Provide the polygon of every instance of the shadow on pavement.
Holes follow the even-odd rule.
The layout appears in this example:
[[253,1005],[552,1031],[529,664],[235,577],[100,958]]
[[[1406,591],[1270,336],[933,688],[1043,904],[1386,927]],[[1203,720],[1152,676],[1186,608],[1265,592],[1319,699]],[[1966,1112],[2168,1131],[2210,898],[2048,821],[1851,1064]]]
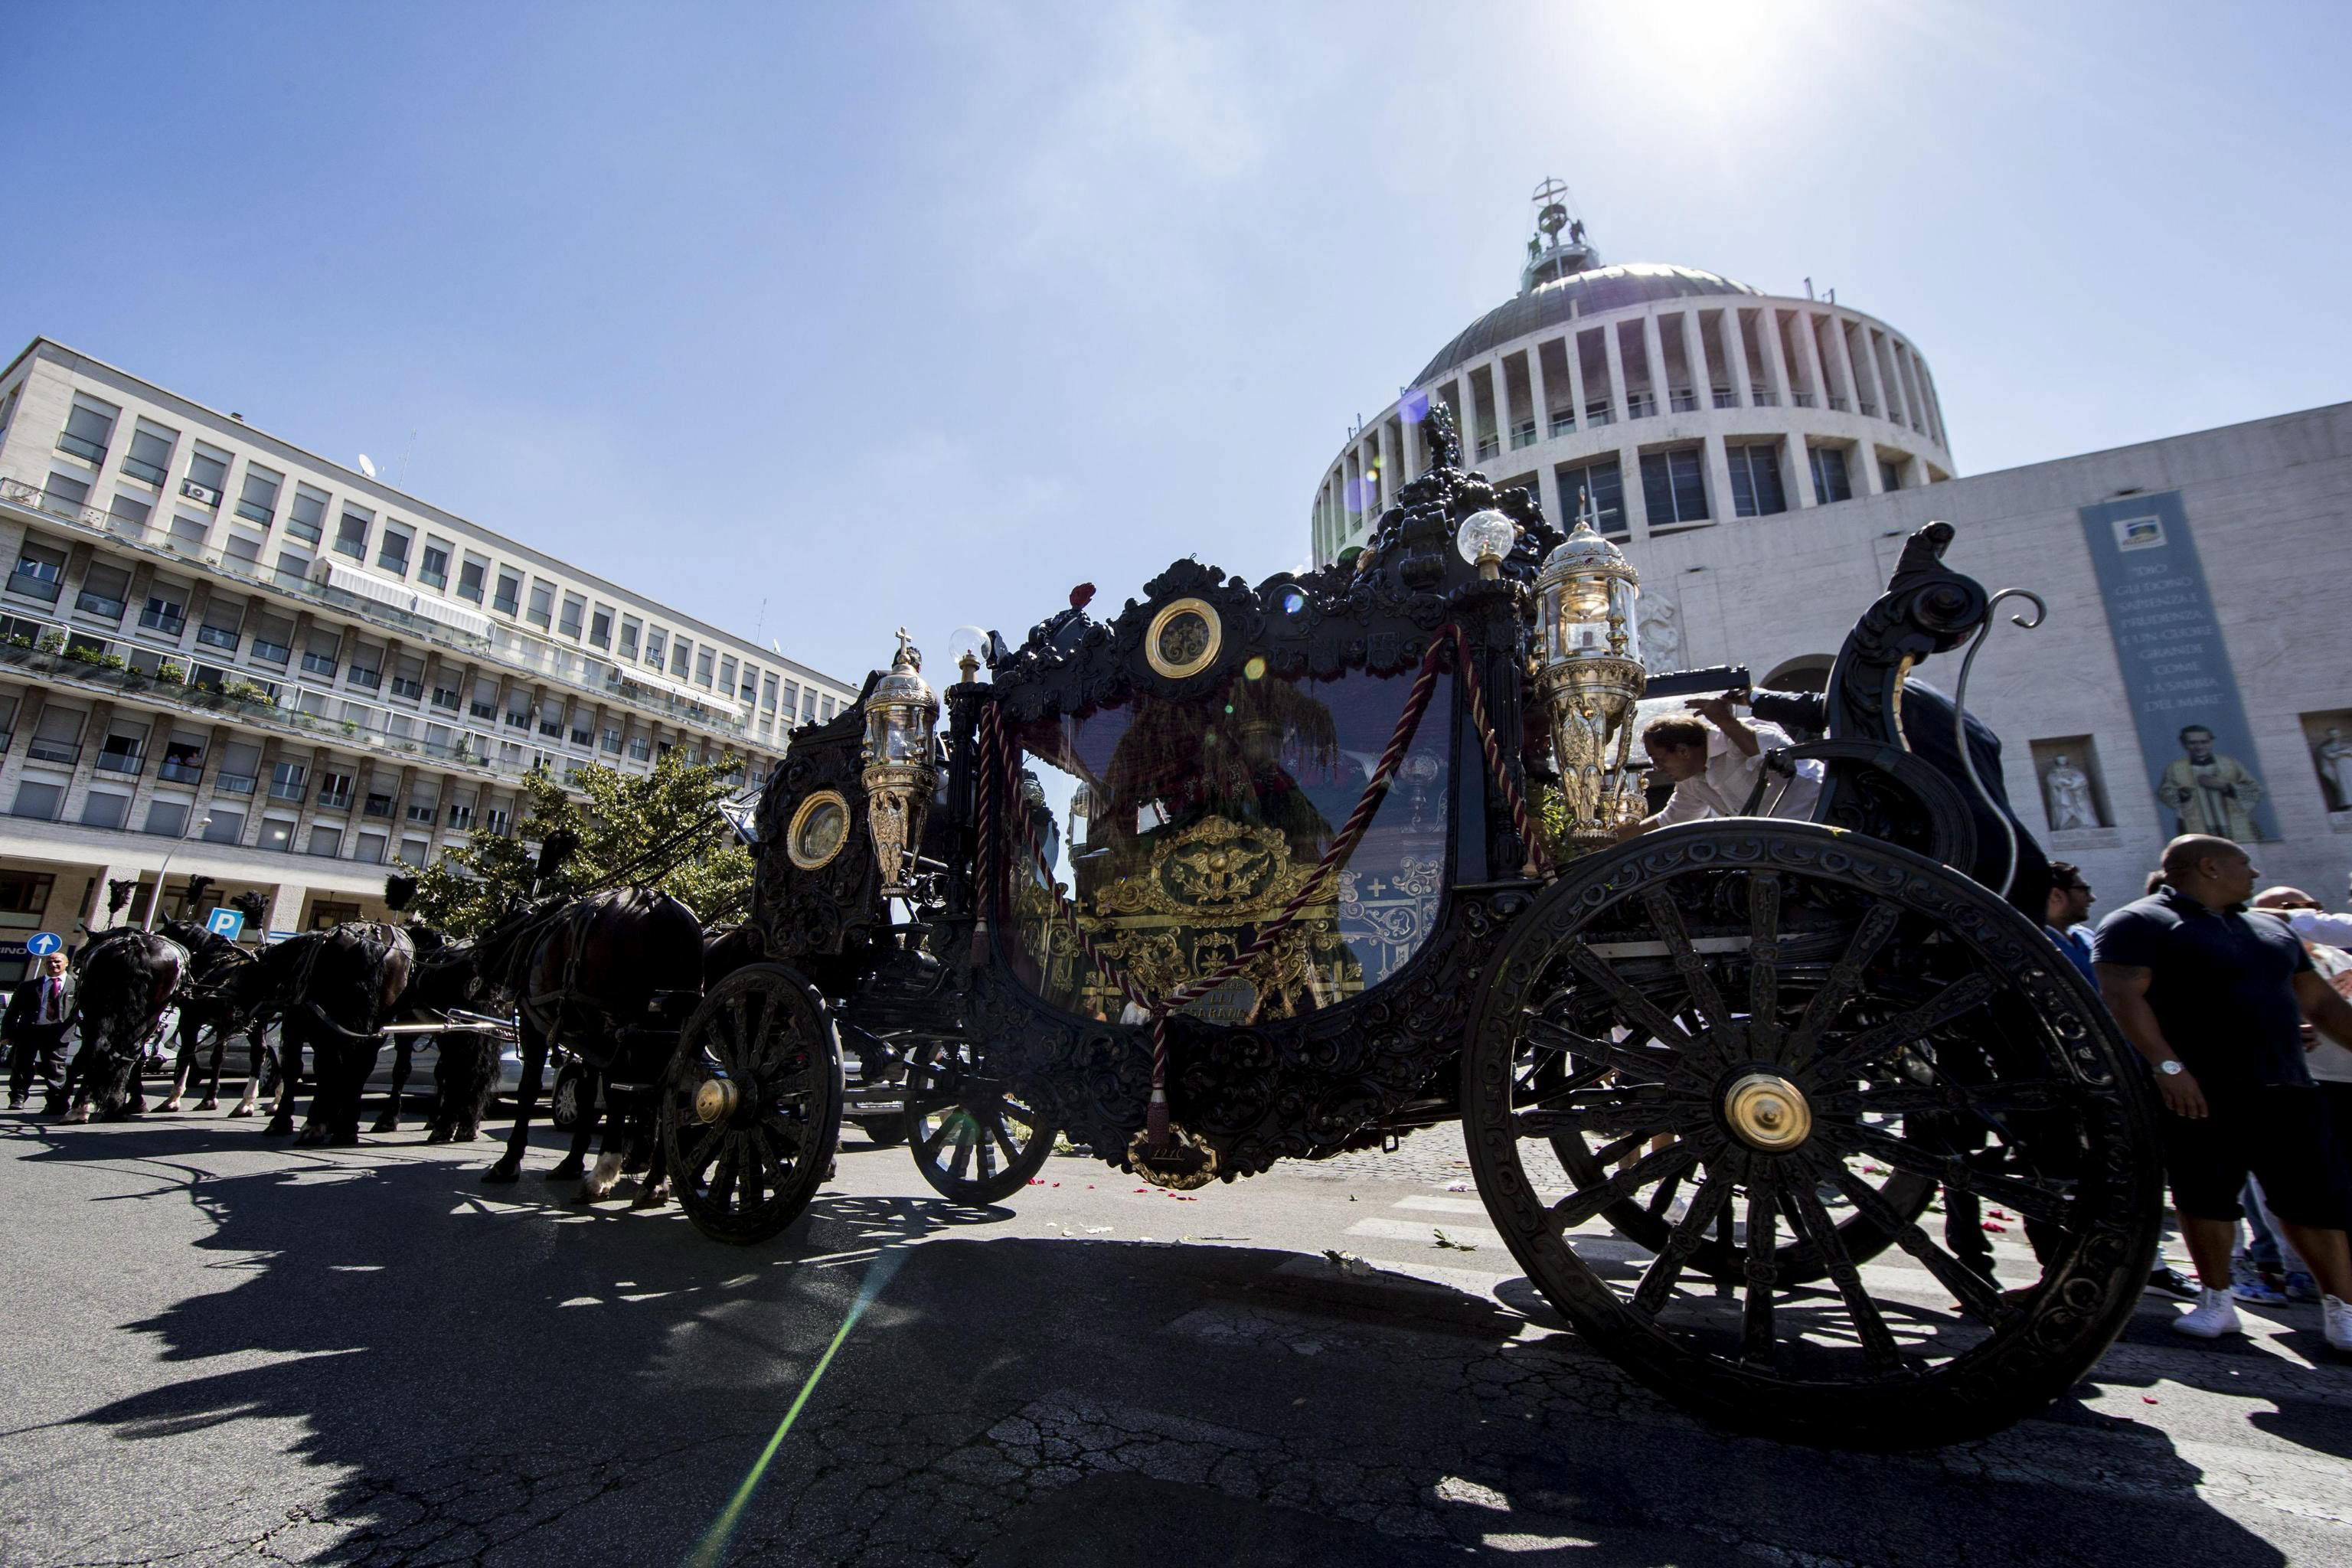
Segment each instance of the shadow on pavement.
[[[171,1550],[267,1537],[272,1554],[346,1563],[684,1562],[704,1544],[714,1561],[1431,1564],[1477,1553],[1532,1563],[1841,1562],[1948,1563],[1959,1536],[1983,1560],[2141,1564],[2150,1538],[2175,1558],[2261,1565],[2284,1556],[2199,1498],[2200,1473],[2152,1429],[2095,1433],[2047,1419],[1960,1451],[1891,1458],[1828,1454],[1720,1435],[1674,1412],[1574,1343],[1489,1300],[1433,1288],[1404,1298],[1297,1268],[1297,1254],[1252,1247],[986,1236],[1001,1215],[922,1197],[823,1196],[782,1238],[743,1250],[703,1240],[677,1214],[581,1208],[531,1173],[516,1187],[480,1187],[477,1163],[392,1142],[267,1173],[200,1179],[186,1190],[209,1220],[207,1288],[129,1325],[180,1378],[75,1418],[116,1438],[126,1474],[170,1475],[179,1445],[249,1439],[310,1468],[307,1488],[268,1476],[261,1499],[177,1498]],[[37,1159],[171,1162],[252,1135],[159,1123],[85,1141],[58,1136]],[[730,1534],[708,1535],[838,1334],[838,1349]],[[89,1505],[20,1544],[48,1561],[79,1560],[118,1501],[95,1486]]]

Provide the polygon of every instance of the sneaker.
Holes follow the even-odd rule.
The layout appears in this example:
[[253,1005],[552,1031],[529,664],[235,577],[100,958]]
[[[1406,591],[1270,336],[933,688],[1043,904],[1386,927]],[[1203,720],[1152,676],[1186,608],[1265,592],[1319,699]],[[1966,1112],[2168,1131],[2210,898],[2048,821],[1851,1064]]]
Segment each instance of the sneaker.
[[[2200,1289],[2196,1307],[2173,1320],[2172,1326],[2176,1331],[2208,1340],[2242,1331],[2238,1313],[2229,1292],[2216,1289]],[[2347,1332],[2352,1334],[2352,1321],[2347,1321]]]
[[2257,1306],[2284,1306],[2288,1299],[2284,1290],[2265,1279],[2261,1269],[2241,1255],[2232,1260],[2232,1283],[2231,1294],[2236,1300]]
[[2323,1295],[2322,1300],[2325,1342],[2333,1349],[2341,1352],[2352,1352],[2352,1303],[2330,1295]]
[[2289,1302],[2321,1302],[2324,1298],[2313,1277],[2305,1271],[2292,1271],[2285,1275],[2282,1292]]
[[2201,1293],[2199,1284],[2169,1266],[2160,1265],[2151,1272],[2147,1288],[2186,1300],[2197,1300]]

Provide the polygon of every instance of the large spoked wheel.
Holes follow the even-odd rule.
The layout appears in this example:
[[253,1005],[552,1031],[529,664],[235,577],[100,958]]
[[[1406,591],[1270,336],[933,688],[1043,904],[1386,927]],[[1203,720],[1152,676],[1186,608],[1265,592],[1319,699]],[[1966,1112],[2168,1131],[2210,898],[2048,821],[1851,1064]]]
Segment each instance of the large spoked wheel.
[[[2085,985],[2036,928],[1989,891],[1921,856],[1809,824],[1741,820],[1669,828],[1580,862],[1525,913],[1494,965],[1465,1050],[1464,1113],[1470,1154],[1485,1205],[1529,1278],[1591,1342],[1653,1387],[1722,1424],[1792,1440],[1881,1448],[1932,1446],[1992,1432],[2056,1399],[2089,1370],[2133,1310],[2155,1254],[2161,1194],[2151,1100],[2130,1053]],[[1916,1222],[1935,1186],[2029,1226],[2040,1261],[2006,1247],[1988,1275]],[[1629,1204],[1650,1222],[1609,1235]],[[1874,1264],[1862,1256],[1874,1237],[1898,1249]]]
[[815,992],[790,969],[762,963],[739,970],[722,979],[689,1016],[664,1080],[659,1125],[666,1163],[678,1200],[698,1230],[717,1240],[746,1246],[774,1237],[801,1215],[829,1173],[838,1140],[841,1102],[840,1064],[834,1028]]
[[1013,1086],[988,1070],[985,1059],[966,1044],[927,1047],[909,1062],[905,1098],[905,1129],[919,1172],[932,1189],[952,1201],[977,1205],[994,1204],[1023,1189],[1049,1158],[1057,1131],[1045,1123]]

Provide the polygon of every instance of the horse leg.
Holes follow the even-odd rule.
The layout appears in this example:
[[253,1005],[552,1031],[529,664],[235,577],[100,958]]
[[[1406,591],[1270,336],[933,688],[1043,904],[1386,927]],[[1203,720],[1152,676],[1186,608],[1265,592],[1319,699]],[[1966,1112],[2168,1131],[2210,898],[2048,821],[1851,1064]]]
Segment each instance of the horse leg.
[[394,1050],[395,1054],[388,1106],[371,1128],[374,1133],[389,1133],[398,1131],[400,1110],[405,1088],[413,1066],[414,1037],[403,1035],[395,1037]]
[[226,1046],[226,1032],[225,1020],[215,1020],[211,1032],[212,1047],[209,1059],[205,1092],[198,1106],[200,1110],[213,1110],[218,1109],[218,1091]]
[[608,1085],[604,1092],[608,1103],[601,1149],[593,1170],[583,1187],[583,1196],[593,1202],[610,1195],[625,1171],[635,1139],[637,1090],[616,1090]]
[[278,1089],[272,1103],[272,1112],[265,1130],[266,1135],[285,1136],[293,1132],[293,1113],[302,1072],[302,1043],[282,1018],[279,1027]]
[[464,1142],[476,1141],[497,1089],[503,1049],[494,1037],[479,1036],[475,1038],[471,1074],[463,1085],[463,1092],[456,1105],[454,1140]]
[[[267,1058],[264,1026],[257,1022],[247,1025],[247,1033],[248,1050],[248,1079],[238,1104],[227,1113],[232,1120],[255,1115]],[[216,1042],[215,1068],[219,1060],[218,1051],[223,1047]]]
[[70,1058],[65,1073],[50,1102],[50,1110],[69,1123],[87,1122],[90,1118],[90,1082],[98,1054],[95,1041],[80,1041]]
[[195,1071],[197,1048],[200,1043],[200,1027],[192,1017],[188,1010],[184,1008],[179,1018],[175,1034],[175,1057],[172,1087],[168,1096],[157,1109],[160,1113],[173,1113],[182,1109],[181,1101]]
[[520,1021],[523,1061],[517,1111],[504,1154],[483,1173],[481,1181],[495,1184],[512,1183],[519,1178],[531,1116],[541,1091],[549,1042],[527,1013]]
[[[339,1047],[339,1053],[343,1058],[343,1078],[331,1102],[331,1115],[329,1120],[329,1142],[341,1146],[354,1146],[360,1142],[360,1120],[364,1087],[383,1050],[380,1035],[375,1043],[362,1048]],[[395,1083],[394,1102],[396,1110],[399,1089]],[[404,1071],[404,1060],[397,1070]]]
[[572,1143],[563,1160],[547,1173],[548,1180],[576,1179],[583,1176],[587,1153],[602,1113],[599,1108],[601,1074],[583,1061],[579,1084],[579,1112],[572,1130]]

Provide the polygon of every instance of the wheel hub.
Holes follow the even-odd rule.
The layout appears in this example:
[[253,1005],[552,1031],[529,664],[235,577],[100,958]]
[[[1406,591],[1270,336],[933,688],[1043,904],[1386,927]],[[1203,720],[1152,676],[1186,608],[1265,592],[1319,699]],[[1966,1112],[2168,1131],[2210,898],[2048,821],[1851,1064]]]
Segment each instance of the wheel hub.
[[1753,1071],[1738,1078],[1725,1093],[1722,1105],[1725,1120],[1735,1135],[1755,1149],[1769,1152],[1785,1152],[1799,1146],[1811,1135],[1811,1110],[1803,1092],[1786,1078],[1767,1071]]
[[732,1080],[710,1078],[701,1084],[695,1096],[694,1108],[698,1119],[705,1124],[714,1124],[731,1118],[740,1103],[740,1089]]

